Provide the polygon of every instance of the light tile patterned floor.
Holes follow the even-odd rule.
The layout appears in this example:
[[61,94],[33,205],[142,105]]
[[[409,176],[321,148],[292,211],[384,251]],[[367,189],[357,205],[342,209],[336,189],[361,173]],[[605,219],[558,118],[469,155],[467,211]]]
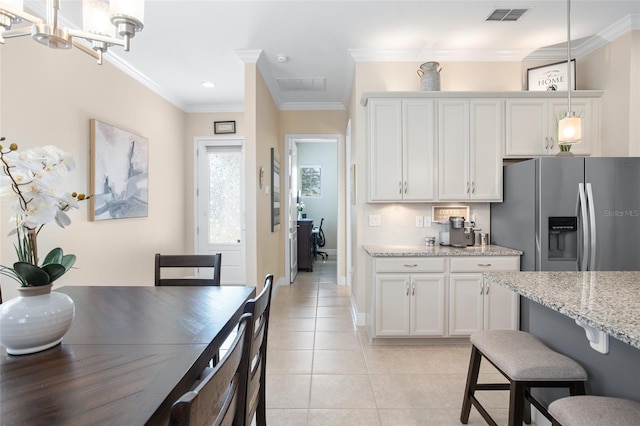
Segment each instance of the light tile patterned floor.
[[[336,285],[336,261],[319,261],[314,266],[314,272],[299,272],[294,284],[280,287],[272,302],[267,363],[267,418],[269,426],[342,425],[346,426],[403,425],[460,425],[459,416],[470,352],[470,345],[424,346],[370,346],[365,328],[355,328],[350,313],[349,287]],[[506,424],[508,396],[506,392],[481,392],[478,397],[499,424]],[[481,374],[486,381],[498,381],[503,377],[484,365]],[[480,425],[486,424],[473,407],[469,424]]]

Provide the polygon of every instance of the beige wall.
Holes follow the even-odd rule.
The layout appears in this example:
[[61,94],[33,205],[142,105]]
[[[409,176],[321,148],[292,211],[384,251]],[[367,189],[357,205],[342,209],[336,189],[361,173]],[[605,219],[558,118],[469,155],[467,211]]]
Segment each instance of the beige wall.
[[[187,251],[186,238],[192,231],[185,226],[185,208],[191,201],[185,190],[185,114],[181,111],[109,64],[98,66],[94,59],[76,49],[65,51],[49,49],[28,38],[11,39],[0,48],[0,134],[24,147],[54,144],[74,155],[78,166],[69,175],[66,183],[72,191],[89,192],[89,148],[90,144],[89,119],[94,118],[149,139],[149,216],[145,218],[91,222],[88,218],[88,203],[82,203],[80,210],[70,212],[72,224],[64,230],[51,223],[44,227],[39,238],[40,251],[47,251],[59,244],[66,252],[78,255],[76,268],[58,280],[57,285],[153,285],[154,252]],[[4,201],[0,218],[0,264],[11,265],[15,260],[12,239],[5,237],[7,232],[6,221],[11,214]],[[2,279],[2,287],[4,299],[17,295],[14,282]]]
[[[272,233],[271,228],[271,191],[267,189],[271,180],[271,148],[275,148],[280,160],[281,169],[280,176],[281,200],[285,195],[281,193],[284,188],[284,173],[286,169],[286,157],[284,153],[284,139],[279,137],[278,128],[278,109],[259,71],[256,76],[256,163],[246,178],[252,180],[256,200],[257,252],[257,282],[262,283],[265,275],[273,274],[276,282],[284,278],[284,236],[287,231],[286,216],[281,208],[280,217],[280,226]],[[265,168],[266,184],[261,191],[257,184],[260,166]]]

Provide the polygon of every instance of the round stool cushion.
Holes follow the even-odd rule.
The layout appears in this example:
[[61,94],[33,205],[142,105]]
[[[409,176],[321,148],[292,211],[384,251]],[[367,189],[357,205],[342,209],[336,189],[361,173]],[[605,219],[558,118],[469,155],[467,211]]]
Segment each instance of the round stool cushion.
[[549,413],[559,422],[564,426],[635,426],[640,425],[640,403],[624,399],[588,395],[586,396],[577,396],[562,398],[551,403],[548,408]]
[[575,381],[587,380],[587,373],[576,361],[549,348],[536,338],[528,333],[515,330],[488,330],[472,334],[470,338],[472,344],[481,351],[483,355],[512,380],[519,381]]

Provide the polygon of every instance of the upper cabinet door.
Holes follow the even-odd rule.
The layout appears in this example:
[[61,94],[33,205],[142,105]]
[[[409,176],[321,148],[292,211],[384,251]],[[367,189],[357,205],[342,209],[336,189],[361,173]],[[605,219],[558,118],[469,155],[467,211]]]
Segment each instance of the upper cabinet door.
[[506,136],[505,155],[510,156],[534,156],[545,155],[552,143],[549,139],[549,135],[548,126],[549,122],[548,101],[545,99],[506,99]]
[[481,201],[502,201],[502,148],[504,144],[504,131],[502,105],[502,101],[498,99],[471,99],[470,104],[470,171],[471,181],[470,200]]
[[370,163],[369,168],[369,200],[374,201],[397,201],[402,199],[403,187],[402,126],[402,100],[391,98],[389,99],[369,99],[368,111],[369,126],[368,130]]
[[440,99],[438,103],[438,147],[439,167],[438,198],[443,201],[451,201],[468,200],[470,196],[471,182],[469,171],[469,99]]
[[434,101],[429,99],[408,99],[402,101],[403,117],[403,155],[404,159],[403,166],[404,179],[403,197],[404,201],[430,201],[435,199],[435,182],[437,177],[435,153],[435,122]]

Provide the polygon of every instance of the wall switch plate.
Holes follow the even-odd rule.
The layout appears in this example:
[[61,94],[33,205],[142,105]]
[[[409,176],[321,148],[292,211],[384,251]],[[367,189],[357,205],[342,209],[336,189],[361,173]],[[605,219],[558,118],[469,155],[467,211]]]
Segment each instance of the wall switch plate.
[[424,216],[423,221],[424,228],[425,227],[431,227],[432,225],[432,217],[430,216]]
[[418,227],[423,227],[423,216],[416,216],[415,219],[415,226]]
[[372,227],[377,227],[381,226],[381,219],[380,215],[369,215],[369,226]]

